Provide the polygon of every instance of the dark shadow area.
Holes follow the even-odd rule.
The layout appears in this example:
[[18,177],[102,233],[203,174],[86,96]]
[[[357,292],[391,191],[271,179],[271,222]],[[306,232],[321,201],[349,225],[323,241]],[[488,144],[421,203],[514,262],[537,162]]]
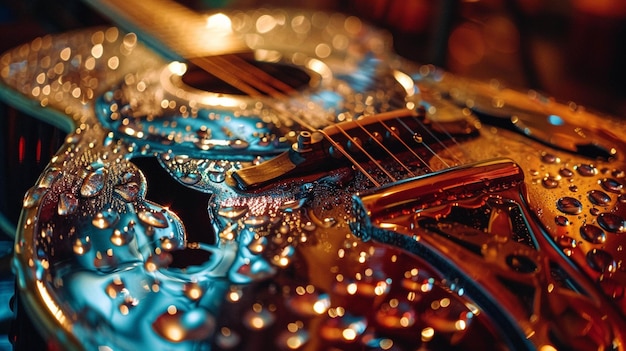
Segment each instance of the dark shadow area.
[[187,187],[178,182],[172,177],[168,173],[158,162],[156,158],[150,157],[142,157],[131,160],[135,165],[140,168],[147,180],[147,191],[146,198],[162,206],[166,206],[178,216],[182,221],[187,232],[187,237],[189,242],[200,242],[210,244],[215,243],[215,236],[208,214],[207,208],[210,195]]

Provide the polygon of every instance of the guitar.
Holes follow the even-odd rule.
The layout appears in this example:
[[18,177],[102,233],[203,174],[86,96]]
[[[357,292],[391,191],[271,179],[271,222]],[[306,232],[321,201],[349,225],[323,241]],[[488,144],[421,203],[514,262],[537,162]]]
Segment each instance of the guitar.
[[[53,349],[310,350],[508,350],[624,350],[626,343],[625,264],[624,125],[571,104],[563,105],[534,91],[525,94],[494,85],[462,79],[428,65],[420,66],[393,55],[388,36],[351,16],[268,8],[244,12],[196,14],[178,6],[157,1],[151,5],[108,1],[104,12],[134,7],[122,24],[135,24],[140,35],[115,28],[97,28],[41,38],[5,53],[0,60],[3,99],[72,131],[33,187],[25,194],[13,261],[21,301]],[[182,27],[163,27],[163,13],[184,18]],[[151,35],[147,42],[166,54],[158,55],[139,40]]]

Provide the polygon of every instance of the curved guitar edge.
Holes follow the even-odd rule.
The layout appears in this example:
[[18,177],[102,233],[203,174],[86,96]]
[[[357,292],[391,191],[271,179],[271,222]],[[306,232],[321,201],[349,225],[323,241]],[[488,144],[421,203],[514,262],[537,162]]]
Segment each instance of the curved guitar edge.
[[31,99],[23,94],[16,92],[14,88],[0,82],[0,98],[7,104],[27,114],[53,126],[58,128],[64,132],[69,133],[75,130],[76,124],[73,120],[64,113],[55,109],[44,107],[37,101]]

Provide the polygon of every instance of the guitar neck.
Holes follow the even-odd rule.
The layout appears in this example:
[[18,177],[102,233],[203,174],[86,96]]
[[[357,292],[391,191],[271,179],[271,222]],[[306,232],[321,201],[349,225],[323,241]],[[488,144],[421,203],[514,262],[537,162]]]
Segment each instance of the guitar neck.
[[244,51],[249,50],[240,38],[233,34],[229,21],[209,21],[210,16],[200,14],[178,3],[168,0],[135,1],[123,0],[84,0],[90,5],[125,30],[137,33],[139,39],[168,59],[177,60],[211,56]]

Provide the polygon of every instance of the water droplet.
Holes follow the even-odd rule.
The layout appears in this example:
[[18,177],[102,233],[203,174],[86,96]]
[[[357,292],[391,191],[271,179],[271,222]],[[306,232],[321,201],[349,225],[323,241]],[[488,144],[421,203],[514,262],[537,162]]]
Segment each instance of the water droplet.
[[115,229],[110,237],[110,241],[115,245],[118,246],[122,246],[128,244],[134,237],[134,232],[125,230],[121,231],[119,229]]
[[38,184],[40,188],[49,188],[60,176],[62,174],[60,170],[55,168],[51,168],[51,169],[46,170],[46,172],[42,175],[40,180],[39,180]]
[[220,348],[225,349],[232,349],[238,346],[241,340],[239,334],[226,327],[222,327],[220,331],[215,338],[215,342]]
[[302,229],[308,232],[312,232],[316,230],[317,226],[313,222],[309,221],[306,222],[302,224]]
[[404,301],[400,302],[396,300],[390,300],[392,301],[383,303],[377,311],[375,317],[377,322],[383,327],[391,329],[397,329],[408,328],[414,326],[416,322],[416,312],[411,305]]
[[184,285],[183,289],[183,293],[190,299],[194,301],[198,300],[203,296],[204,292],[201,286],[196,282],[189,282]]
[[288,299],[287,306],[294,312],[305,317],[309,316],[322,315],[327,312],[331,305],[331,301],[329,295],[324,293],[320,293],[315,290],[310,289],[314,287],[311,285],[306,288],[302,287],[298,287],[299,291]]
[[146,225],[158,228],[168,228],[168,222],[163,212],[156,212],[145,210],[137,213],[138,218]]
[[556,243],[559,247],[563,249],[576,247],[577,244],[575,239],[566,235],[561,235],[563,236],[558,237],[556,241]]
[[209,180],[213,182],[218,183],[224,182],[226,175],[224,172],[210,172],[208,173],[209,177]]
[[610,196],[604,192],[599,190],[592,190],[588,192],[588,194],[589,200],[595,205],[603,206],[608,204],[611,200]]
[[230,141],[229,145],[231,148],[240,150],[241,149],[245,149],[249,147],[249,143],[246,141],[241,139],[238,139]]
[[117,259],[113,254],[113,250],[109,249],[104,252],[96,251],[95,257],[93,262],[93,266],[98,269],[107,270],[114,269],[118,264]]
[[594,176],[598,174],[598,171],[596,167],[592,165],[588,164],[580,164],[576,166],[575,167],[575,168],[579,174],[583,176],[588,177]]
[[175,155],[174,158],[174,162],[179,165],[185,165],[189,163],[190,161],[190,157],[187,155]]
[[561,211],[566,214],[578,214],[582,212],[582,205],[580,201],[574,198],[570,197],[561,197],[557,202],[557,208]]
[[108,296],[112,299],[114,299],[126,288],[124,283],[123,282],[119,277],[115,277],[105,288],[105,291]]
[[159,247],[164,251],[171,251],[178,250],[182,249],[185,246],[183,241],[176,238],[165,237],[161,237],[159,243]]
[[597,226],[589,224],[584,224],[586,225],[581,226],[580,231],[582,238],[589,242],[596,244],[604,243],[606,240],[606,236],[603,230]]
[[591,208],[589,211],[592,216],[597,216],[601,211],[597,208],[593,207],[595,208]]
[[193,185],[198,183],[202,178],[200,174],[196,172],[191,172],[184,175],[179,178],[182,183],[189,185]]
[[113,132],[109,132],[106,136],[103,141],[103,146],[107,147],[111,145],[113,143],[114,139],[114,134]]
[[24,208],[31,208],[37,205],[41,200],[48,190],[47,188],[30,188],[24,196],[23,205]]
[[266,215],[261,215],[259,216],[251,216],[247,218],[244,222],[246,226],[251,227],[260,227],[265,225],[269,223],[270,218]]
[[225,206],[221,207],[218,211],[218,215],[219,215],[225,218],[232,219],[238,219],[240,218],[248,212],[249,208],[246,204],[241,206]]
[[322,220],[322,224],[324,228],[329,228],[337,224],[338,220],[333,217],[327,217]]
[[171,342],[179,342],[187,340],[203,340],[211,336],[215,328],[215,321],[213,316],[206,310],[200,307],[184,312],[178,310],[170,307],[167,311],[162,314],[156,319],[152,325],[153,330],[162,337]]
[[128,315],[131,309],[139,304],[139,300],[130,296],[125,296],[124,300],[119,304],[118,308],[121,314],[124,315]]
[[139,193],[140,189],[139,185],[135,182],[129,182],[129,183],[118,185],[114,188],[115,193],[119,195],[123,199],[128,202],[131,202],[136,200]]
[[276,318],[273,313],[257,304],[255,304],[252,310],[250,310],[244,314],[243,319],[243,324],[250,329],[255,330],[260,330],[265,329],[272,325]]
[[604,273],[611,273],[615,272],[616,268],[616,263],[611,254],[603,250],[599,249],[593,249],[587,253],[586,257],[587,261],[591,268],[599,272]]
[[551,164],[558,163],[560,162],[560,158],[553,154],[548,153],[544,153],[541,158],[544,163]]
[[74,241],[73,248],[74,253],[80,256],[84,254],[90,250],[92,245],[89,236],[84,237],[86,238],[78,238]]
[[59,194],[59,201],[57,207],[57,213],[62,216],[69,215],[75,213],[78,207],[79,202],[77,198],[73,194],[69,193]]
[[115,212],[109,211],[104,211],[96,214],[92,220],[92,224],[97,228],[101,229],[105,229],[109,228],[113,226],[117,223],[119,219],[119,215]]
[[626,232],[626,221],[621,217],[615,214],[611,213],[603,213],[598,216],[598,224],[604,229],[610,232],[614,233],[618,233],[620,234]]
[[285,331],[280,334],[277,339],[277,345],[282,349],[293,350],[297,350],[303,347],[309,340],[309,333],[305,330],[299,329],[293,332],[289,331]]
[[618,201],[621,203],[626,203],[626,194],[622,194],[618,196]]
[[82,137],[81,134],[78,134],[75,133],[68,135],[65,140],[66,143],[71,144],[76,144],[80,141]]
[[154,253],[149,256],[144,263],[145,269],[149,272],[153,272],[157,270],[162,268],[166,268],[173,262],[173,258],[171,254],[167,252],[164,252],[159,250],[158,253]]
[[579,190],[577,185],[571,184],[573,185],[571,185],[567,188],[572,192],[578,192],[578,190]]
[[222,173],[226,172],[230,167],[230,164],[226,162],[211,162],[209,165],[208,170],[209,172]]
[[101,192],[104,187],[106,176],[104,169],[99,169],[95,171],[88,174],[83,181],[81,186],[80,191],[81,196],[86,197],[93,197],[97,195]]
[[106,103],[110,103],[113,102],[114,96],[114,92],[110,90],[108,90],[102,95],[103,99]]
[[565,168],[561,168],[559,171],[559,175],[560,175],[567,178],[572,177],[574,173],[569,169]]
[[126,104],[120,108],[120,113],[122,116],[123,117],[133,117],[134,112],[133,111],[132,107],[130,105]]
[[542,179],[542,184],[545,188],[549,189],[553,189],[559,186],[559,181],[551,177],[546,177]]
[[280,253],[274,256],[272,261],[276,265],[280,267],[287,267],[291,262],[292,258],[295,253],[295,248],[292,246],[287,246],[282,249]]
[[616,169],[612,171],[612,175],[617,178],[624,178],[626,176],[626,172],[625,171]]
[[292,212],[296,210],[301,208],[306,202],[308,198],[301,198],[303,199],[296,200],[292,200],[286,201],[280,206],[280,210],[284,211],[285,212]]
[[206,136],[208,135],[201,133],[197,133],[198,135],[198,140],[194,142],[194,145],[198,148],[202,150],[207,151],[215,147],[215,143],[214,142],[210,137],[210,135]]
[[555,217],[555,223],[560,226],[566,226],[570,224],[569,220],[568,218],[564,216],[559,215]]
[[344,315],[333,318],[326,319],[320,330],[320,336],[328,341],[337,342],[337,341],[344,342],[352,342],[362,335],[366,329],[367,325],[367,321],[365,317],[355,316],[344,314]]
[[604,178],[600,183],[603,189],[610,192],[620,194],[623,187],[621,183],[616,180],[612,178]]
[[516,254],[511,254],[506,257],[506,263],[513,271],[521,273],[534,273],[537,269],[537,264],[529,257],[524,255]]
[[252,253],[256,254],[259,254],[265,251],[268,241],[266,237],[265,236],[261,236],[251,241],[249,245],[248,244],[248,248]]
[[420,134],[416,133],[414,134],[413,135],[413,140],[417,143],[421,143],[423,142],[423,138]]

